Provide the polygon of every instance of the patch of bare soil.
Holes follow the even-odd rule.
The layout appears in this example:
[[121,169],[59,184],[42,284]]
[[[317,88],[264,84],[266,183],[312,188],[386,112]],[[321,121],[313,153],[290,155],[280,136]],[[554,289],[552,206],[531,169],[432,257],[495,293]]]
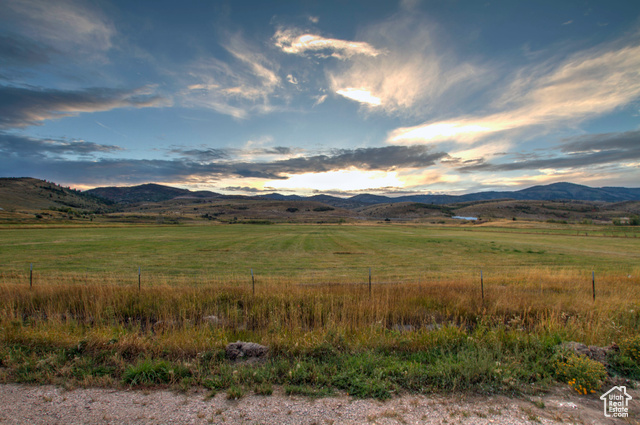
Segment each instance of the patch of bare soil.
[[260,424],[504,424],[640,424],[640,390],[630,390],[629,417],[625,419],[605,418],[603,410],[603,403],[599,398],[601,394],[579,396],[567,388],[560,388],[540,397],[522,398],[466,396],[462,395],[406,395],[383,402],[375,400],[361,400],[343,396],[315,399],[287,396],[278,390],[271,396],[250,395],[238,400],[229,400],[223,392],[209,398],[204,390],[181,393],[163,390],[134,391],[95,388],[67,390],[53,386],[31,386],[12,384],[0,385],[0,424]]

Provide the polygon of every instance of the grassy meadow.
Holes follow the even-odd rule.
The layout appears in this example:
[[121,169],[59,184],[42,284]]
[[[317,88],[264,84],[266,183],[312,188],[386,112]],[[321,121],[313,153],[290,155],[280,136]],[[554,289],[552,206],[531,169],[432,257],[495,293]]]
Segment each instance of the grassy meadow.
[[[385,398],[402,391],[419,392],[449,390],[518,393],[543,389],[557,380],[587,385],[595,369],[577,362],[559,347],[564,340],[621,347],[608,360],[607,376],[639,379],[640,283],[640,238],[633,228],[506,223],[501,226],[386,224],[309,225],[305,224],[154,226],[5,226],[0,232],[0,382],[49,382],[67,385],[166,385],[185,389],[195,385],[240,396],[248,392],[270,394],[273,385],[282,385],[289,394],[323,395],[340,390],[356,396]],[[240,339],[270,346],[268,361],[251,365],[229,363],[224,356],[225,345]],[[574,372],[558,372],[558,365],[577,364]],[[592,299],[592,272],[595,272],[596,300]],[[33,285],[30,289],[29,263],[34,264]],[[138,266],[142,272],[138,291]]]

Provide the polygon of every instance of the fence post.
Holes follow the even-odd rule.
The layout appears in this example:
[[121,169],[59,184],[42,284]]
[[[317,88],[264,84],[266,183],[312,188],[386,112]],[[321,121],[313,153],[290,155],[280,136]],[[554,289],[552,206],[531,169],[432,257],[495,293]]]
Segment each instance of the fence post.
[[252,292],[255,297],[255,280],[253,270],[251,267],[252,288]]
[[369,267],[369,297],[371,298],[372,293],[371,278],[371,267]]
[[481,292],[482,302],[484,305],[484,294],[483,277],[483,273],[482,269],[480,270],[481,274]]
[[139,266],[138,275],[139,293],[141,290],[141,266]]
[[596,295],[595,290],[595,271],[592,271],[592,291],[593,301],[595,302]]
[[33,283],[33,263],[30,263],[30,289],[32,289]]

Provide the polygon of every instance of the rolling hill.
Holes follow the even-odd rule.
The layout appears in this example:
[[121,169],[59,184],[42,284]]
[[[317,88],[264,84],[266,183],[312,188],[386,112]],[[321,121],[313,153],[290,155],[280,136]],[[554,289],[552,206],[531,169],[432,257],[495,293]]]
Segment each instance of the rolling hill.
[[511,192],[480,192],[457,196],[447,195],[420,195],[393,197],[365,194],[344,198],[321,194],[309,197],[274,194],[255,196],[224,195],[210,191],[195,191],[156,184],[147,184],[129,187],[101,187],[82,192],[33,178],[0,178],[0,215],[2,220],[58,219],[90,218],[94,214],[103,214],[102,220],[129,220],[134,218],[145,222],[159,220],[216,220],[222,222],[257,220],[320,222],[348,219],[383,220],[387,219],[429,221],[458,216],[481,217],[487,219],[510,219],[516,217],[524,219],[579,222],[586,220],[610,223],[612,219],[640,215],[640,188],[595,188],[569,183],[560,183],[538,186]]
[[0,178],[0,208],[4,211],[10,212],[20,210],[45,210],[66,209],[70,208],[86,212],[105,212],[113,209],[113,202],[92,195],[88,193],[64,187],[57,184],[34,178]]

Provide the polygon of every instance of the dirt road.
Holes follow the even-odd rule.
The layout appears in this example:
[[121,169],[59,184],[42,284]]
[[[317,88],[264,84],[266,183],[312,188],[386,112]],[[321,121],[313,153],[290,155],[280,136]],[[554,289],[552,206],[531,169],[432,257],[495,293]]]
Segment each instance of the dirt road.
[[580,396],[565,388],[559,388],[541,397],[521,398],[515,399],[502,396],[488,397],[454,395],[450,396],[436,395],[423,396],[407,395],[383,402],[372,400],[359,400],[344,396],[316,399],[286,396],[278,390],[271,396],[250,395],[238,400],[228,400],[223,392],[209,398],[204,390],[182,393],[163,390],[65,389],[52,386],[31,386],[7,384],[0,386],[0,424],[7,424],[226,424],[472,424],[548,424],[565,423],[588,424],[640,424],[640,390],[629,390],[633,399],[629,405],[630,417],[624,421],[605,418],[600,395]]

